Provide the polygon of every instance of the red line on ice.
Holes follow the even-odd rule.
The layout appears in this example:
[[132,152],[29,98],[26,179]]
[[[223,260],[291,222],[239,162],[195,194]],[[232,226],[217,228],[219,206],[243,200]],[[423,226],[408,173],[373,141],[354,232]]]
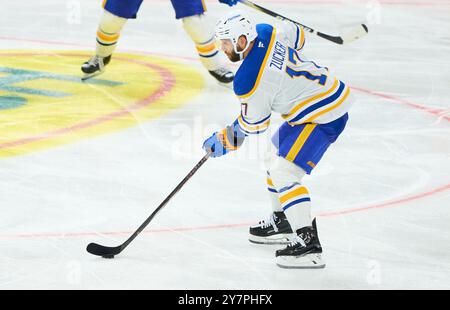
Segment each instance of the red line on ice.
[[415,103],[404,99],[374,91],[358,87],[350,87],[354,90],[375,96],[377,96],[398,103],[403,104],[416,109],[421,110],[427,113],[432,114],[440,118],[450,121],[450,116],[445,115],[450,113],[450,109],[445,110],[445,109],[436,108],[432,108]]
[[[325,217],[341,215],[389,207],[406,203],[417,200],[423,199],[430,196],[450,190],[450,183],[440,187],[418,194],[378,204],[332,212],[326,212],[318,214],[319,217]],[[420,110],[448,121],[450,121],[450,117],[446,115],[450,111],[442,109],[431,108],[390,95],[358,87],[350,87],[353,89],[371,95],[376,96]],[[87,236],[110,235],[127,235],[133,233],[131,231],[121,232],[106,232],[100,233],[92,232],[70,233],[47,233],[25,234],[6,234],[0,235],[0,238],[21,238],[44,237],[80,237]],[[237,224],[229,224],[206,226],[169,228],[154,230],[150,229],[142,233],[155,233],[181,231],[187,231],[208,230],[224,228],[230,228],[248,226],[254,223],[239,223]],[[23,39],[19,38],[0,37],[0,39],[44,43],[43,41]],[[75,46],[75,44],[59,42],[45,41],[46,44],[69,45]],[[166,55],[160,55],[175,58],[181,58],[176,56]],[[191,60],[196,58],[187,58]]]
[[[63,46],[69,46],[87,48],[94,50],[94,44],[83,44],[68,42],[59,41],[45,40],[34,39],[15,37],[4,36],[0,36],[0,40],[24,42],[35,43],[50,45]],[[140,54],[157,56],[173,58],[187,60],[191,61],[196,60],[199,58],[181,56],[175,55],[171,55],[160,53],[141,51],[129,49],[123,49],[117,52],[119,53],[122,52],[136,53]],[[113,58],[116,59],[116,57]]]
[[[450,184],[428,191],[416,195],[374,205],[363,207],[355,208],[333,212],[326,212],[317,214],[318,217],[329,217],[343,215],[376,209],[379,209],[399,205],[424,198],[432,195],[450,190]],[[135,231],[118,231],[116,232],[86,232],[64,233],[38,233],[6,234],[0,234],[0,238],[55,238],[78,237],[105,236],[115,236],[130,235]],[[245,222],[247,223],[224,224],[205,226],[182,227],[155,229],[149,229],[142,232],[142,234],[173,232],[177,232],[196,231],[243,227],[255,224],[254,222]]]
[[[87,232],[65,233],[34,233],[12,234],[1,234],[0,238],[24,238],[47,237],[57,237],[61,238],[70,237],[77,237],[96,236],[103,235],[107,236],[130,235],[135,231],[117,231],[115,232]],[[253,223],[239,223],[237,224],[223,224],[206,226],[186,227],[167,228],[155,229],[148,229],[142,232],[142,234],[173,232],[193,231],[206,230],[240,227],[255,224]]]
[[394,206],[394,205],[398,205],[417,200],[439,193],[446,192],[444,191],[450,190],[450,184],[447,184],[438,188],[425,192],[415,195],[403,198],[401,198],[391,201],[363,207],[355,208],[333,212],[326,212],[317,214],[320,217],[327,217],[341,215],[358,212],[365,211],[373,209],[377,209]]

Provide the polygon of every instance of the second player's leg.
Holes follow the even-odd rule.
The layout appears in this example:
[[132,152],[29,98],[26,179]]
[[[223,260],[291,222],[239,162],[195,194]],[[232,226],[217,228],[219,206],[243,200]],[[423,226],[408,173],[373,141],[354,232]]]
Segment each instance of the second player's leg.
[[135,18],[138,11],[143,0],[130,0],[126,1],[116,0],[108,0],[103,3],[104,11],[97,30],[96,41],[96,55],[82,65],[81,69],[85,74],[83,80],[96,76],[104,72],[104,68],[110,61],[113,53],[117,45],[121,30],[127,21],[128,19]]
[[234,74],[222,64],[219,51],[216,45],[213,26],[207,18],[205,14],[206,8],[202,0],[171,0],[173,6],[176,14],[176,19],[181,19],[183,23],[183,27],[195,44],[201,62],[211,75],[216,78],[219,82],[226,83],[232,82],[234,78]]

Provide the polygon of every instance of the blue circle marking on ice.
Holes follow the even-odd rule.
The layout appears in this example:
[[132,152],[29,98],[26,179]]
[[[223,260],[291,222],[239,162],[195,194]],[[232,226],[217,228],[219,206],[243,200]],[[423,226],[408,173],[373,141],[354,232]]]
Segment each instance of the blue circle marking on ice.
[[17,108],[26,104],[27,103],[27,99],[23,98],[25,97],[15,96],[0,96],[0,110],[4,110]]

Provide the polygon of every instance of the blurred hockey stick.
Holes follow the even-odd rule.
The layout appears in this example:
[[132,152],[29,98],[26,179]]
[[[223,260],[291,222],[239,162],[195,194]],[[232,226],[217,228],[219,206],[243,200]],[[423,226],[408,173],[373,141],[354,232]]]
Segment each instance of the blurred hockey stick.
[[352,30],[346,34],[342,36],[333,36],[322,33],[302,24],[291,19],[285,17],[265,8],[258,5],[250,1],[246,0],[238,0],[243,4],[253,8],[259,11],[281,20],[287,20],[294,23],[303,28],[310,33],[315,34],[325,39],[333,42],[337,44],[347,44],[360,38],[364,36],[368,33],[368,27],[364,24],[359,25]]
[[198,170],[202,165],[206,162],[210,155],[208,152],[188,174],[177,186],[166,198],[128,239],[122,244],[118,246],[114,247],[110,247],[101,245],[94,243],[89,243],[86,250],[90,253],[94,255],[101,256],[104,258],[114,258],[114,256],[120,253],[140,234],[156,215],[169,201],[185,184]]

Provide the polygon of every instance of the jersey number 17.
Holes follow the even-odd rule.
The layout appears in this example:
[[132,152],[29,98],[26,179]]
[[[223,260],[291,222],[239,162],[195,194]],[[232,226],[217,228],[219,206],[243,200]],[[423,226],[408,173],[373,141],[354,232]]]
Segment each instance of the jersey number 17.
[[[327,76],[323,74],[319,75],[314,75],[308,71],[302,70],[298,71],[294,69],[289,66],[286,66],[286,73],[292,78],[299,77],[301,76],[307,79],[312,81],[316,81],[321,85],[325,85],[327,78]],[[297,52],[297,51],[292,48],[289,47],[289,61],[292,65],[297,66],[297,61],[299,62],[303,62],[300,58]]]

